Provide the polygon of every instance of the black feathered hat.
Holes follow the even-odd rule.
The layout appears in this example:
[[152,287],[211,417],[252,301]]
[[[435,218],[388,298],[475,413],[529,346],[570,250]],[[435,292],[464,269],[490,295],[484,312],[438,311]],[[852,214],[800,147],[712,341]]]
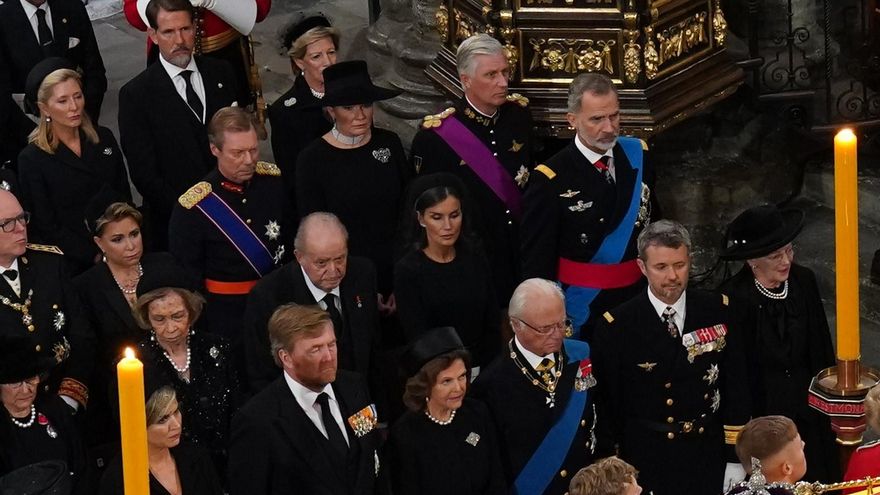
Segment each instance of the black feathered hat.
[[767,255],[791,242],[801,232],[804,216],[802,210],[792,209],[780,210],[774,205],[763,205],[747,209],[734,219],[728,226],[725,238],[725,245],[720,254],[722,260],[742,260],[758,258]]

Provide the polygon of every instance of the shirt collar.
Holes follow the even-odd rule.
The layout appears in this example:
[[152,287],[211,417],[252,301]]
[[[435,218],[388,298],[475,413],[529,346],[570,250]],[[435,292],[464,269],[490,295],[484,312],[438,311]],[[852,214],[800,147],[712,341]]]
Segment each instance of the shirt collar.
[[19,0],[22,6],[28,19],[32,18],[36,14],[37,10],[44,10],[48,15],[50,12],[49,8],[49,4],[50,3],[46,2],[39,7],[35,6],[26,0]]
[[498,114],[498,109],[491,115],[486,114],[482,112],[474,105],[473,104],[465,94],[465,99],[467,103],[475,112],[484,117],[488,119],[494,119]]
[[[325,297],[328,292],[316,286],[310,279],[304,269],[300,264],[299,267],[301,270],[306,284],[308,289],[315,299],[316,302],[321,301]],[[333,294],[338,298],[340,297],[340,290],[338,285],[329,292]]]
[[158,58],[163,67],[168,74],[171,79],[177,76],[184,70],[190,70],[194,73],[199,73],[198,68],[195,62],[195,57],[192,55],[188,64],[185,68],[181,68],[165,60],[161,53],[160,53]]
[[591,164],[593,164],[598,161],[601,157],[606,156],[613,159],[613,147],[608,149],[604,154],[599,154],[585,146],[581,140],[579,136],[576,135],[574,139],[575,144],[578,150],[588,159]]
[[0,274],[1,274],[8,270],[13,270],[18,271],[18,264],[17,257],[16,260],[15,258],[10,266],[5,268],[0,265]]
[[[648,298],[658,315],[662,319],[663,312],[664,312],[667,306],[671,306],[676,312],[676,317],[680,317],[682,323],[684,322],[686,307],[686,291],[683,291],[679,299],[674,304],[669,305],[659,299],[654,295],[649,287],[647,288],[648,294]],[[680,332],[683,327],[684,326],[680,325]]]
[[555,357],[553,353],[543,356],[539,356],[528,350],[520,343],[517,336],[514,336],[514,342],[516,346],[528,362],[532,368],[532,369],[536,369],[543,359],[549,359],[555,361]]
[[335,393],[331,384],[326,384],[321,391],[314,391],[301,384],[288,374],[285,370],[283,376],[289,388],[297,401],[303,409],[312,409],[320,393],[326,393],[336,403]]

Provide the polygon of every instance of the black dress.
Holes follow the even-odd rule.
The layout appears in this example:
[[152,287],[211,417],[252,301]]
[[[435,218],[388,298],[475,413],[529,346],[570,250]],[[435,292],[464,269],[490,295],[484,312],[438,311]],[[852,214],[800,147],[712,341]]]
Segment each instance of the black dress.
[[351,149],[336,148],[323,139],[317,139],[302,152],[297,160],[296,183],[298,209],[301,217],[317,211],[331,212],[338,216],[349,232],[348,246],[351,255],[363,256],[373,261],[377,268],[379,292],[388,296],[392,291],[393,253],[403,190],[411,175],[400,139],[393,132],[373,127],[371,140],[365,145]]
[[225,472],[229,430],[232,417],[242,402],[240,389],[228,346],[222,338],[203,331],[191,332],[189,344],[191,348],[190,381],[186,382],[180,378],[157,341],[147,337],[140,342],[139,346],[146,373],[150,373],[158,379],[173,386],[176,392],[183,420],[183,439],[195,443],[208,450],[219,473]]
[[[0,415],[0,476],[27,465],[42,461],[53,460],[60,460],[65,462],[73,476],[74,486],[73,494],[86,494],[91,492],[83,483],[86,465],[86,455],[80,432],[70,409],[58,395],[50,395],[42,398],[38,396],[35,406],[37,415],[32,425],[27,428],[21,428],[13,424],[5,407]],[[20,422],[27,422],[30,418],[16,418]]]
[[507,493],[494,431],[486,405],[476,400],[466,398],[449,425],[440,425],[433,422],[422,412],[406,412],[392,428],[389,439],[393,493],[400,495],[483,495]]
[[501,347],[499,312],[496,302],[491,273],[485,257],[468,249],[458,248],[454,259],[447,263],[439,263],[430,259],[421,250],[410,252],[395,265],[394,283],[399,315],[407,340],[411,342],[424,332],[439,326],[453,326],[472,355],[473,366],[483,366],[489,363]]
[[[182,440],[177,446],[170,449],[171,454],[175,461],[183,495],[223,495],[224,492],[210,457],[205,450]],[[110,464],[100,483],[99,495],[124,495],[124,489],[121,457],[117,457]],[[169,493],[150,472],[149,481],[149,495],[169,495]]]
[[811,380],[819,371],[836,363],[828,325],[814,274],[809,269],[792,263],[788,284],[788,296],[783,299],[771,299],[758,292],[751,271],[746,265],[732,278],[722,284],[718,289],[730,297],[732,312],[739,320],[737,327],[743,329],[753,407],[752,417],[777,414],[787,416],[794,421],[806,446],[807,471],[804,480],[828,482],[839,481],[841,475],[835,442],[828,418],[808,406],[807,393]]

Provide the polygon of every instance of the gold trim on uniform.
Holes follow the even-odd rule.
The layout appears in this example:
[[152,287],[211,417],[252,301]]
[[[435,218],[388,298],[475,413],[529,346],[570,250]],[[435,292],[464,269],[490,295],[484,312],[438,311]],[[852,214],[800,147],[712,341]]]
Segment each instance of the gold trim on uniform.
[[63,255],[63,251],[59,247],[51,245],[28,243],[26,246],[26,248],[31,250],[52,253],[52,254]]
[[181,205],[187,209],[191,209],[212,192],[212,187],[210,183],[205,181],[201,181],[193,186],[181,195],[178,200]]
[[276,164],[264,161],[258,161],[255,168],[255,173],[259,175],[276,176],[281,176],[281,172],[279,167]]
[[729,297],[725,294],[721,294],[722,298],[722,301],[723,305],[728,306],[729,304]]
[[546,165],[545,164],[541,164],[537,166],[536,165],[535,170],[540,172],[545,175],[548,179],[553,179],[556,175],[556,173]]
[[605,312],[603,315],[603,316],[609,324],[614,322],[614,317],[609,313],[611,312]]
[[59,395],[65,395],[72,398],[85,407],[87,404],[89,395],[88,388],[82,383],[72,378],[64,378],[61,382],[58,391]]
[[438,114],[427,115],[423,118],[422,127],[428,129],[438,127],[442,124],[443,119],[447,118],[455,113],[455,108],[450,107]]
[[529,103],[529,98],[525,97],[518,93],[512,93],[507,96],[507,102],[514,102],[518,104],[523,108],[527,107]]
[[740,432],[744,426],[738,426],[724,425],[725,444],[732,445],[736,445],[737,438]]
[[234,29],[230,28],[231,29],[218,34],[201,38],[201,53],[209,53],[223,48],[238,40],[242,35]]

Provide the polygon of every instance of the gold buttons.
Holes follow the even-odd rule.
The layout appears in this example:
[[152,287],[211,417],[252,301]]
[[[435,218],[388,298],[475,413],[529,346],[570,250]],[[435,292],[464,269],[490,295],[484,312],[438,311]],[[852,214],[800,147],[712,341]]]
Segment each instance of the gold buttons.
[[58,305],[57,304],[53,304],[52,307],[53,310],[57,310],[58,309]]
[[27,329],[29,332],[33,332],[35,329],[34,325],[29,325],[28,324]]
[[567,470],[564,469],[560,471],[560,476],[564,478],[568,476]]
[[674,422],[674,418],[672,417],[668,417],[666,422],[670,424]]
[[706,399],[706,401],[709,397],[709,395],[708,394],[704,394],[704,399]]
[[600,218],[599,221],[600,223],[604,223],[605,219],[604,218]]
[[672,406],[674,402],[672,398],[668,398],[666,401],[666,405],[668,406]]
[[39,352],[41,351],[41,347],[40,345],[36,345],[35,348],[36,351]]
[[252,220],[250,219],[246,219],[246,222],[249,226],[252,222]]
[[675,438],[675,434],[673,432],[669,432],[667,435],[667,438],[671,440]]
[[672,385],[671,383],[665,383],[664,387],[667,389],[670,389]]
[[586,421],[582,419],[580,422],[580,426],[582,426],[582,427],[586,425]]
[[704,433],[704,427],[700,427],[698,430],[699,435],[700,434]]
[[685,433],[690,433],[693,429],[693,423],[689,421],[687,421],[683,423],[682,427],[682,431]]

